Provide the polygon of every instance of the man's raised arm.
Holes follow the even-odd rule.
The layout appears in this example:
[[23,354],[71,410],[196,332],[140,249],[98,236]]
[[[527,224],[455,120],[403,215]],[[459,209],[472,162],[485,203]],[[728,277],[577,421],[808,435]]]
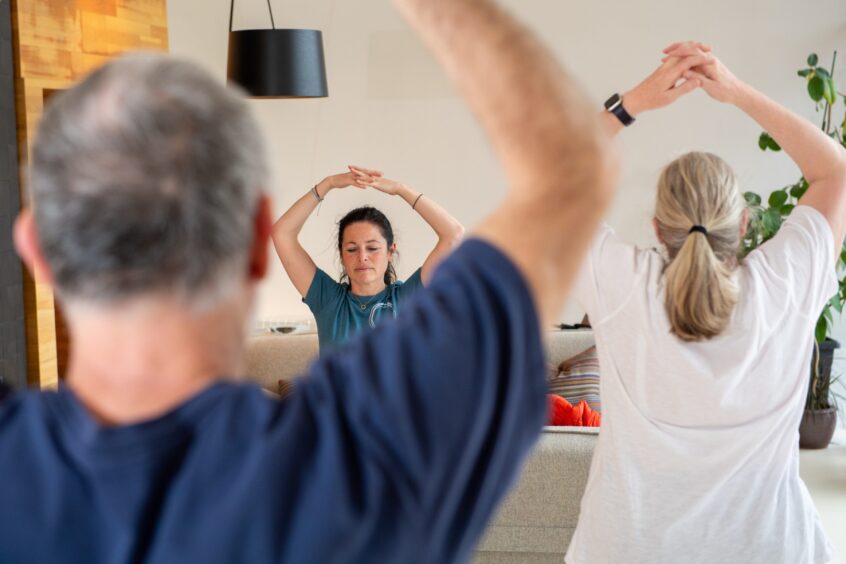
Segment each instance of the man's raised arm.
[[596,227],[610,201],[617,174],[616,155],[589,99],[554,59],[550,52],[530,33],[494,2],[487,0],[394,0],[395,4],[431,48],[486,130],[509,182],[506,199],[473,233],[497,246],[516,264],[530,284],[541,319],[546,323],[559,312]]

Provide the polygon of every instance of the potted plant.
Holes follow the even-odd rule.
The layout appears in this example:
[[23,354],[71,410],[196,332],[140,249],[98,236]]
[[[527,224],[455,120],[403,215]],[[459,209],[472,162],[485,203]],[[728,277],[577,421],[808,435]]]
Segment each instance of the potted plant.
[[[836,408],[835,395],[832,390],[831,369],[834,352],[841,345],[830,337],[833,324],[833,312],[841,313],[846,302],[846,284],[843,279],[846,272],[846,245],[843,247],[837,265],[839,284],[838,291],[823,308],[815,328],[815,348],[810,371],[810,381],[805,413],[800,426],[800,445],[804,448],[825,448],[829,444],[836,425]],[[808,188],[808,182],[801,177],[797,182],[773,191],[764,205],[761,195],[749,191],[744,194],[749,210],[749,219],[747,233],[742,244],[742,255],[746,254],[773,237]],[[846,95],[837,91],[833,76],[837,54],[835,50],[829,70],[819,65],[817,54],[811,54],[807,59],[807,67],[799,70],[798,75],[806,80],[807,92],[822,116],[821,129],[846,148],[846,114],[839,122],[834,115],[838,99],[846,103]],[[780,147],[768,133],[764,132],[759,136],[758,144],[762,151],[781,151]]]
[[[829,359],[827,367],[811,371],[811,380],[805,410],[800,425],[800,448],[811,449],[819,449],[826,448],[829,444],[836,428],[837,416],[837,398],[844,399],[838,393],[833,390],[832,385],[837,383],[840,377],[830,378],[831,363]],[[821,357],[815,349],[814,362],[818,361]],[[828,374],[828,378],[823,378],[822,374]]]

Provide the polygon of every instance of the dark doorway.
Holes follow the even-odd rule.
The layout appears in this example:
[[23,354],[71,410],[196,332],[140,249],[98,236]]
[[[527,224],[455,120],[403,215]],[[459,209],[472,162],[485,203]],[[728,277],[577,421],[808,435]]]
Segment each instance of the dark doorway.
[[22,265],[14,249],[12,241],[12,225],[20,207],[16,129],[13,55],[11,25],[11,8],[9,0],[0,0],[0,117],[0,198],[0,381],[17,388],[26,387],[26,339],[24,309]]

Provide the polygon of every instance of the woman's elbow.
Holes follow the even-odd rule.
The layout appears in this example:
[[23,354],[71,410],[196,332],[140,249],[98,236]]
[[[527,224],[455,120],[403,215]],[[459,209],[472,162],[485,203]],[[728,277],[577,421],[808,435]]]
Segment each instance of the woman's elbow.
[[449,234],[447,238],[447,243],[453,248],[457,247],[462,241],[464,237],[465,233],[465,229],[463,225],[457,222],[456,222],[451,229]]
[[280,220],[273,225],[271,229],[271,238],[276,246],[284,248],[289,247],[297,242],[297,233],[294,232]]

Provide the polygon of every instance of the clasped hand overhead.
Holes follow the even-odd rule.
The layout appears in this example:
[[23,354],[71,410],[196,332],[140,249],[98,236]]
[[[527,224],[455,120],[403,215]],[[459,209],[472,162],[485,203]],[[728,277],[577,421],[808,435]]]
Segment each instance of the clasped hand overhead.
[[390,195],[396,195],[401,187],[401,183],[385,177],[383,171],[352,165],[348,165],[348,172],[333,175],[327,178],[331,188],[343,189],[341,188],[353,187],[364,189],[370,187]]
[[667,106],[682,96],[700,87],[712,98],[721,102],[731,102],[735,99],[741,83],[713,53],[710,46],[701,42],[687,41],[674,43],[663,50],[662,64],[639,84],[624,94],[625,106],[628,112],[633,115]]

